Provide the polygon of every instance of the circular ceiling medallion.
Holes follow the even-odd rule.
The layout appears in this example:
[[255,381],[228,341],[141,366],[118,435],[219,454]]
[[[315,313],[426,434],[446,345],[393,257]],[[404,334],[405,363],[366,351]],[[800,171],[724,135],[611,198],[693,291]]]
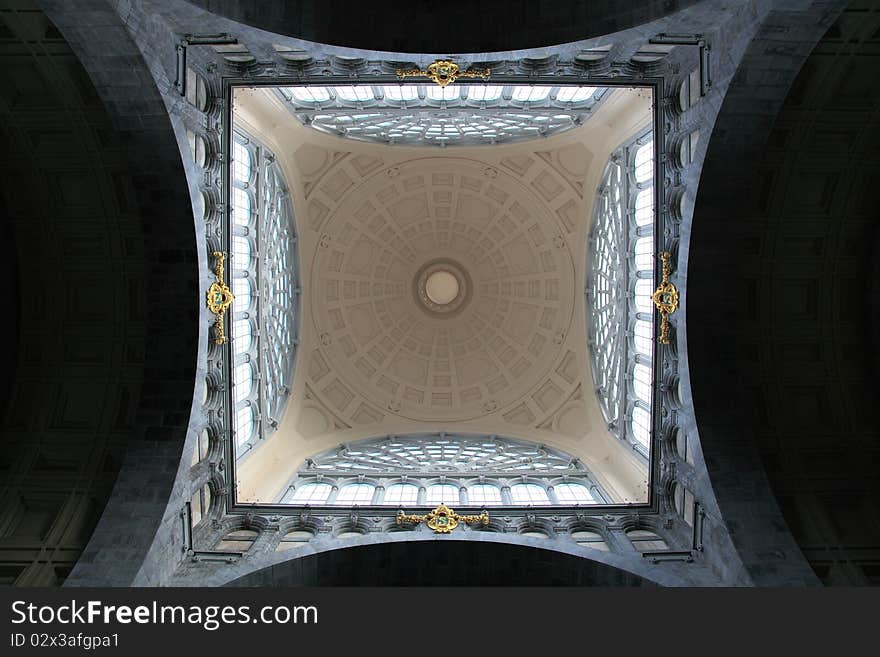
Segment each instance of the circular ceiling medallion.
[[446,271],[437,271],[428,276],[425,285],[425,292],[429,299],[436,304],[441,305],[447,305],[457,297],[459,292],[460,287],[455,276]]
[[465,269],[458,263],[450,259],[437,259],[429,262],[419,269],[414,280],[414,293],[418,304],[423,311],[435,318],[450,318],[456,316],[467,304],[471,297],[472,283]]

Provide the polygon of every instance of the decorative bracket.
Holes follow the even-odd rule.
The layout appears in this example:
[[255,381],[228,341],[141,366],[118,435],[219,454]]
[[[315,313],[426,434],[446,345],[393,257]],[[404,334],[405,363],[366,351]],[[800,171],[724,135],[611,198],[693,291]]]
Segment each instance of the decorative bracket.
[[427,515],[406,515],[403,511],[399,511],[397,517],[397,524],[425,522],[436,533],[447,534],[452,532],[461,522],[468,523],[477,523],[488,526],[489,520],[488,512],[484,511],[478,515],[460,515],[442,503]]
[[669,327],[668,316],[677,310],[679,305],[679,293],[675,285],[668,281],[671,273],[671,267],[670,260],[672,255],[668,252],[664,252],[660,254],[662,265],[662,281],[653,293],[652,298],[654,304],[661,315],[661,321],[660,342],[665,345],[670,344],[669,335]]
[[226,254],[222,252],[216,251],[212,254],[216,260],[215,269],[217,280],[213,282],[207,292],[207,307],[216,316],[215,324],[217,336],[214,343],[221,346],[227,339],[224,330],[223,318],[234,300],[234,296],[224,280],[224,266]]
[[483,72],[477,71],[461,71],[459,65],[449,60],[437,60],[429,65],[426,70],[416,69],[407,70],[397,69],[396,74],[398,78],[403,79],[407,77],[427,77],[440,86],[444,87],[451,83],[455,82],[459,77],[466,78],[479,78],[487,81],[491,73],[490,69],[486,68]]

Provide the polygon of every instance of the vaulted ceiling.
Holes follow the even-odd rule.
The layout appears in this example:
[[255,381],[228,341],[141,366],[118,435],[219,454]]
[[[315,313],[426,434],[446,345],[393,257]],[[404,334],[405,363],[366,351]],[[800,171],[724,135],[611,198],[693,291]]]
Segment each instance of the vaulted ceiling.
[[[235,96],[235,122],[271,144],[290,181],[299,241],[303,295],[299,357],[290,405],[275,437],[240,464],[239,495],[243,501],[272,501],[306,457],[345,441],[385,434],[454,431],[505,435],[544,442],[580,457],[618,502],[645,501],[647,493],[647,466],[608,433],[596,400],[587,350],[584,299],[586,246],[595,190],[612,149],[650,124],[652,103],[648,90],[617,89],[582,127],[548,138],[507,145],[444,148],[375,145],[326,135],[299,124],[268,89],[240,89]],[[447,306],[430,302],[423,285],[434,270],[453,274],[460,295]]]

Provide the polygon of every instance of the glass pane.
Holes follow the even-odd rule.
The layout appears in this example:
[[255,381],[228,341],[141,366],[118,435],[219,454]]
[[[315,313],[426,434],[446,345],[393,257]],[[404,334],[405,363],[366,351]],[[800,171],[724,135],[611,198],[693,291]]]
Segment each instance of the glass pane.
[[245,406],[236,413],[236,421],[235,425],[236,437],[236,445],[240,445],[248,441],[253,435],[255,427],[255,419],[253,409],[249,406]]
[[427,97],[432,100],[452,100],[458,98],[460,93],[459,87],[456,85],[449,85],[445,87],[441,87],[436,85],[432,85],[427,88]]
[[643,364],[636,364],[633,371],[633,386],[635,395],[639,398],[650,404],[651,400],[652,378],[652,373],[651,369]]
[[382,504],[413,504],[417,503],[418,497],[418,486],[407,484],[396,484],[387,487]]
[[384,94],[387,99],[395,101],[408,100],[412,100],[418,98],[418,87],[415,85],[409,85],[389,86],[391,85],[383,87]]
[[324,87],[297,87],[290,89],[293,96],[297,101],[311,103],[328,101],[330,97],[329,91]]
[[644,226],[652,224],[653,220],[654,200],[654,192],[652,186],[642,190],[637,194],[635,204],[635,221],[638,226]]
[[250,179],[251,171],[251,160],[249,151],[241,142],[233,141],[233,179],[240,182],[245,183]]
[[348,484],[339,489],[336,499],[336,504],[367,504],[371,502],[374,490],[374,486],[362,482],[357,484]]
[[561,87],[555,99],[559,102],[580,102],[592,97],[596,90],[596,87]]
[[460,499],[459,490],[457,486],[446,484],[437,484],[428,486],[426,494],[426,503],[430,505],[437,505],[443,503],[449,505],[453,505],[458,504]]
[[282,499],[282,503],[295,504],[321,504],[325,503],[331,492],[332,486],[326,483],[308,483],[300,486],[291,492],[291,491]]
[[343,86],[335,87],[334,90],[339,99],[347,101],[362,101],[371,100],[375,97],[372,92],[372,88],[368,85],[357,85],[353,86]]
[[554,491],[560,504],[589,504],[596,503],[588,488],[584,485],[572,483],[562,483],[554,486]]
[[510,487],[511,497],[513,503],[518,505],[539,504],[549,504],[550,500],[544,488],[536,484],[517,484]]
[[250,198],[246,190],[238,187],[232,187],[232,194],[233,223],[240,226],[247,226],[251,218],[251,205]]
[[253,378],[253,371],[251,365],[246,362],[236,366],[234,372],[233,390],[234,396],[236,402],[243,400],[250,394],[252,388]]
[[545,99],[550,94],[551,87],[538,85],[532,86],[518,86],[513,87],[512,100],[533,102]]
[[499,505],[503,502],[500,488],[494,485],[480,484],[471,486],[468,490],[468,495],[469,503],[475,505]]
[[650,415],[647,410],[637,406],[633,410],[630,424],[633,437],[640,444],[647,449],[650,437]]
[[503,92],[503,87],[496,85],[477,85],[473,86],[468,86],[467,89],[468,99],[474,101],[492,101],[500,98]]
[[637,148],[635,159],[635,178],[638,183],[646,182],[652,179],[653,175],[653,140],[651,140]]
[[233,279],[232,291],[235,298],[233,308],[237,311],[242,311],[247,310],[250,305],[251,297],[251,284],[249,279],[241,276],[239,276]]

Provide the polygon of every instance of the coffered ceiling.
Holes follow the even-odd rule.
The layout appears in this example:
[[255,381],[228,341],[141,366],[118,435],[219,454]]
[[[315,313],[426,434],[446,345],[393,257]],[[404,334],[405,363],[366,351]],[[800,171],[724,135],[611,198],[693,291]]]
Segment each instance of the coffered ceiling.
[[439,149],[368,144],[322,134],[298,123],[269,89],[238,88],[234,97],[234,123],[273,148],[288,178],[299,241],[301,304],[299,353],[289,405],[276,433],[238,465],[238,499],[243,502],[272,502],[306,457],[338,444],[378,435],[443,431],[505,435],[545,443],[580,458],[617,502],[645,501],[647,493],[647,466],[607,431],[595,397],[587,349],[584,298],[586,244],[596,187],[611,150],[651,121],[651,92],[641,89],[617,88],[584,126],[553,137],[505,145]]

